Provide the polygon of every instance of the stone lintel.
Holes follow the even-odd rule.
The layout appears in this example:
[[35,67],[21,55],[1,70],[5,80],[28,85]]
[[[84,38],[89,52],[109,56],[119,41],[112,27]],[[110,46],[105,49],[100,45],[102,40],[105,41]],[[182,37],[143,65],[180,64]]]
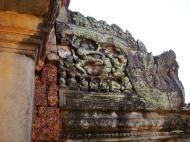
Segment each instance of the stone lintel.
[[38,50],[39,47],[40,49],[40,43],[41,45],[42,40],[40,36],[40,31],[38,27],[42,22],[43,19],[38,17],[26,14],[20,14],[16,12],[6,11],[0,11],[0,17],[1,21],[0,26],[0,51],[19,53],[29,55],[35,55]]
[[10,52],[28,55],[33,56],[36,61],[40,60],[41,56],[44,55],[46,49],[45,45],[46,39],[53,25],[54,21],[56,17],[56,13],[59,9],[59,0],[18,0],[20,1],[14,0],[0,0],[0,52]]
[[47,16],[48,11],[49,13],[49,8],[51,0],[18,0],[20,1],[16,0],[1,0],[0,3],[0,10],[7,11],[14,11],[20,13],[28,14],[30,15],[34,15],[38,17],[42,17]]

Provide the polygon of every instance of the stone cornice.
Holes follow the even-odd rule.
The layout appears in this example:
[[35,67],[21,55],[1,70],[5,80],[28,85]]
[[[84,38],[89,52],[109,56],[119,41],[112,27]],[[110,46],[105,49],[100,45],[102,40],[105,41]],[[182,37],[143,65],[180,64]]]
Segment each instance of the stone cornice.
[[48,35],[54,24],[56,18],[59,11],[60,5],[60,0],[18,0],[0,0],[0,52],[11,52],[29,55],[32,55],[35,59],[38,65],[39,62],[44,60],[45,56],[46,44]]
[[51,0],[49,9],[48,14],[48,15],[44,20],[44,22],[41,28],[41,33],[43,38],[43,42],[38,54],[37,60],[38,60],[36,68],[36,70],[42,70],[40,69],[44,66],[44,62],[46,57],[46,52],[45,52],[47,48],[48,41],[51,30],[53,27],[55,23],[55,21],[59,13],[59,12],[61,5],[61,1],[59,0]]
[[18,0],[20,1],[16,0],[1,0],[0,3],[0,10],[7,11],[14,11],[18,13],[24,14],[33,15],[37,17],[45,17],[47,14],[49,10],[49,7],[51,0]]

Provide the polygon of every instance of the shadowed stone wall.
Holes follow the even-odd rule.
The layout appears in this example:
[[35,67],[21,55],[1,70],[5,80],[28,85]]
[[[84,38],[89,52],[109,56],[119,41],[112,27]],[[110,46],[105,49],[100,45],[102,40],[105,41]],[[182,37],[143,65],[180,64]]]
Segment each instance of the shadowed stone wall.
[[0,90],[1,88],[0,95],[0,115],[1,113],[0,120],[0,134],[1,132],[0,141],[3,142],[30,142],[31,140],[31,126],[32,118],[34,90],[34,69],[35,67],[34,60],[29,57],[24,56],[26,55],[22,55],[11,53],[7,53],[1,52],[0,55]]

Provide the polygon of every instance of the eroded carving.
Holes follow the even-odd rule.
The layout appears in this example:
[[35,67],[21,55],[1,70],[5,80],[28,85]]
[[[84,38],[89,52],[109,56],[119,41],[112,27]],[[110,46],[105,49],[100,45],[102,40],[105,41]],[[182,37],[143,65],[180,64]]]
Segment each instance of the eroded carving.
[[89,16],[86,17],[84,16],[79,12],[75,12],[69,11],[70,19],[70,23],[75,25],[87,28],[92,29],[99,32],[103,33],[107,33],[108,34],[113,35],[120,38],[128,41],[130,47],[134,48],[136,47],[135,40],[132,36],[130,32],[127,30],[124,32],[118,25],[114,24],[110,25],[106,22],[102,20],[98,21],[94,18]]
[[58,52],[60,57],[60,68],[64,68],[61,72],[61,86],[70,86],[69,88],[72,90],[74,86],[77,86],[76,90],[77,89],[93,91],[114,92],[120,92],[128,90],[132,90],[132,86],[125,72],[125,68],[127,64],[127,59],[118,48],[117,51],[114,46],[106,46],[103,44],[96,43],[95,41],[88,39],[78,37],[74,36],[70,43],[71,43],[69,47],[67,46],[59,46]]
[[71,89],[101,92],[113,92],[130,94],[132,95],[141,97],[142,102],[147,104],[148,108],[161,109],[178,109],[184,104],[184,92],[183,87],[178,78],[178,66],[175,53],[171,50],[164,53],[158,56],[154,56],[148,52],[144,44],[139,40],[135,41],[131,34],[127,31],[125,32],[118,26],[114,24],[110,26],[103,20],[98,21],[92,17],[85,17],[78,12],[69,11],[69,23],[56,22],[56,33],[58,41],[62,42],[67,41],[67,49],[66,51],[62,45],[59,49],[60,59],[60,66],[65,69],[61,73],[61,81],[60,85],[72,90]]

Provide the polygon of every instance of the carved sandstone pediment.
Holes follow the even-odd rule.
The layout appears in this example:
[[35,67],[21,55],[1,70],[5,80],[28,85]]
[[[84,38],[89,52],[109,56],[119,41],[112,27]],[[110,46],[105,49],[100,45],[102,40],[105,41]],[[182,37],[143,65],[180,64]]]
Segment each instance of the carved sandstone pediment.
[[[104,21],[98,21],[91,17],[85,17],[78,12],[68,11],[69,22],[67,23],[56,21],[56,31],[57,39],[60,45],[58,46],[60,74],[60,86],[66,90],[84,91],[87,96],[90,92],[95,92],[96,95],[100,94],[109,98],[117,98],[117,96],[123,95],[122,99],[125,103],[122,106],[126,109],[135,108],[158,109],[166,109],[170,110],[177,109],[183,105],[184,101],[184,94],[183,87],[178,78],[178,66],[175,54],[172,50],[165,52],[159,56],[154,56],[146,50],[146,48],[143,43],[139,40],[136,41],[129,32],[125,32],[118,26],[114,24],[109,25]],[[85,100],[85,97],[78,100]],[[133,104],[133,107],[127,104]],[[82,103],[77,105],[82,105]]]
[[[103,20],[98,21],[92,17],[86,17],[79,13],[70,11],[66,8],[62,7],[55,24],[55,28],[51,29],[47,42],[48,49],[46,53],[47,59],[47,63],[42,71],[37,83],[36,104],[37,115],[33,132],[35,140],[49,140],[53,139],[61,141],[89,141],[93,142],[130,141],[171,141],[175,138],[176,141],[187,140],[189,136],[188,130],[189,124],[189,117],[186,111],[177,112],[184,105],[184,90],[182,85],[178,78],[178,65],[176,61],[176,55],[172,50],[165,52],[158,56],[154,56],[148,52],[144,44],[139,40],[136,41],[128,31],[124,32],[120,27],[114,24],[109,25]],[[39,120],[45,123],[39,124]],[[55,109],[50,111],[49,107]],[[37,133],[42,130],[42,134]]]

